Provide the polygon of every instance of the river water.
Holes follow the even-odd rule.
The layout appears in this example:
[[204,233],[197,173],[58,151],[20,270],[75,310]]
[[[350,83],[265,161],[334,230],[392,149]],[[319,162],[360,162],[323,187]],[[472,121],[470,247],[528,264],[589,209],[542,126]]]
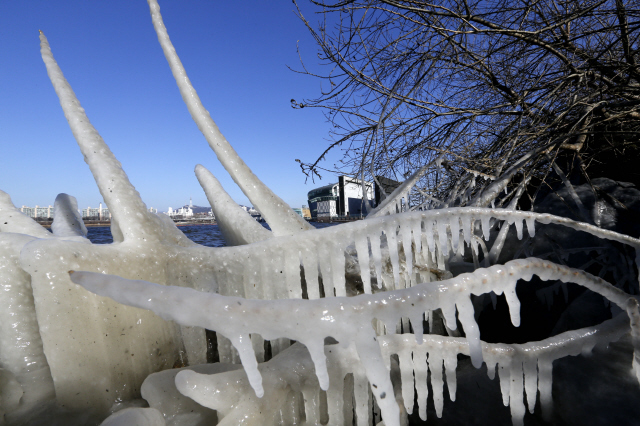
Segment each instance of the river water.
[[[211,247],[221,247],[226,245],[220,229],[217,225],[194,225],[190,226],[180,226],[179,229],[191,240],[198,244]],[[88,237],[91,242],[95,244],[108,244],[113,242],[112,236],[110,231],[110,227],[106,226],[99,226],[97,227],[88,227]],[[322,228],[339,224],[337,223],[327,223],[309,222],[317,228]],[[269,226],[262,224],[267,228]]]

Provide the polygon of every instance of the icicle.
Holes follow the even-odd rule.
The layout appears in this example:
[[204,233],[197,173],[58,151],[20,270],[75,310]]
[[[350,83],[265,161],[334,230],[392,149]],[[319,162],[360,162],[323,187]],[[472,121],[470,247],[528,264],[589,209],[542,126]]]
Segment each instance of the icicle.
[[413,351],[413,359],[415,379],[415,389],[417,394],[417,398],[419,411],[419,416],[421,420],[426,421],[427,419],[427,401],[429,393],[428,389],[427,380],[428,375],[427,356],[426,351]]
[[254,334],[256,333],[250,335],[251,340],[253,349],[257,362],[261,363],[265,361],[265,352],[264,348],[265,340],[258,334]]
[[516,357],[511,363],[510,374],[511,381],[510,388],[510,405],[509,403],[512,419],[513,426],[518,426],[523,425],[524,416],[525,414],[524,397],[523,392],[524,392],[522,360]]
[[552,364],[553,360],[545,356],[538,358],[538,387],[543,418],[547,421],[551,421],[553,407],[552,392]]
[[411,414],[413,409],[414,401],[414,366],[410,350],[404,350],[398,351],[399,366],[401,374],[401,382],[402,396],[407,413]]
[[490,223],[490,219],[491,219],[489,215],[482,215],[481,218],[481,222],[484,239],[489,242],[490,236],[490,227],[491,229]]
[[511,385],[510,368],[511,361],[510,359],[507,361],[502,361],[498,363],[499,377],[500,386],[504,407],[509,406],[510,402],[510,389]]
[[395,289],[397,289],[399,285],[399,271],[400,273],[399,264],[399,257],[397,249],[398,248],[396,231],[397,229],[397,224],[394,219],[385,223],[384,231],[387,239],[387,243],[389,251],[389,255],[392,265]]
[[358,257],[358,261],[360,268],[361,278],[363,283],[364,293],[368,294],[372,293],[370,277],[371,277],[370,271],[369,256],[369,249],[366,232],[366,227],[363,233],[356,234],[355,239],[355,245]]
[[[424,221],[425,229],[425,234],[427,241],[427,245],[428,249],[432,254],[435,250],[434,231],[434,228],[435,222],[431,220],[426,220]],[[640,261],[637,262],[640,264]]]
[[439,218],[437,222],[437,231],[439,239],[439,246],[440,252],[444,254],[448,254],[447,246],[448,240],[447,228],[448,222],[443,218]]
[[[369,426],[369,389],[367,377],[362,369],[358,368],[353,373],[353,399],[355,407],[356,420],[355,424],[358,426]],[[393,395],[390,396],[395,399]]]
[[537,398],[538,384],[537,359],[534,357],[525,355],[523,365],[524,379],[524,383],[527,400],[527,405],[530,413],[533,415]]
[[520,323],[520,302],[517,296],[516,291],[516,282],[513,282],[505,288],[504,293],[507,303],[509,307],[510,315],[512,323],[515,327],[519,327]]
[[419,315],[414,317],[410,318],[411,323],[417,344],[422,344],[424,335],[423,337],[424,332],[423,327],[423,315],[421,312]]
[[285,282],[288,293],[288,298],[295,299],[302,299],[302,288],[300,280],[300,256],[299,251],[294,244],[287,244],[284,248],[284,268]]
[[330,258],[333,284],[337,297],[342,297],[346,296],[345,266],[345,256],[344,247],[337,242],[334,242],[330,250]]
[[403,246],[405,257],[405,262],[407,273],[407,285],[404,287],[410,287],[412,282],[413,264],[412,246],[411,242],[412,238],[411,233],[411,223],[405,224],[401,221],[400,228],[400,234]]
[[525,220],[526,223],[529,236],[532,238],[535,236],[535,219],[532,217],[526,217]]
[[456,381],[457,355],[453,353],[444,352],[444,363],[447,385],[451,402],[456,400],[457,379]]
[[322,279],[325,297],[335,297],[332,270],[330,259],[333,256],[330,247],[329,248],[330,242],[318,242],[318,258]]
[[475,320],[473,305],[468,295],[464,295],[456,298],[456,303],[458,311],[458,318],[463,328],[469,343],[469,352],[472,363],[475,368],[480,368],[483,360],[482,349],[480,341],[480,334],[478,326]]
[[415,244],[415,249],[416,263],[422,251],[422,222],[421,218],[416,219],[411,222],[413,235],[413,240]]
[[523,223],[520,219],[516,219],[514,222],[517,234],[517,238],[520,240],[522,240],[523,236]]
[[369,239],[371,246],[371,252],[374,263],[375,271],[376,271],[377,287],[381,290],[383,286],[382,279],[382,260],[380,241],[380,235],[377,230],[376,232],[369,234]]
[[304,270],[308,299],[317,299],[320,297],[318,276],[318,261],[317,257],[318,253],[314,251],[306,244],[301,250],[301,254]]
[[438,419],[442,417],[442,413],[444,401],[443,394],[443,377],[442,373],[443,365],[443,360],[437,350],[433,350],[429,352],[428,364],[431,375],[431,384],[433,395],[433,401]]
[[476,221],[472,221],[471,217],[468,215],[462,214],[460,218],[462,224],[462,228],[464,236],[464,240],[467,245],[471,246],[472,224],[472,223]]
[[455,253],[458,250],[460,230],[460,224],[458,216],[454,216],[456,215],[450,217],[449,223],[451,232],[451,241],[452,249]]

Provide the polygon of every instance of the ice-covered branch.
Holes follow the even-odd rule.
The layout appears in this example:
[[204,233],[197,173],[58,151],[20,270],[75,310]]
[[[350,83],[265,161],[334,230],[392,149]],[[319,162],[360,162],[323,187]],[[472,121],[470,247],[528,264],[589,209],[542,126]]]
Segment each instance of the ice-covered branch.
[[196,91],[191,83],[170,39],[160,13],[160,8],[156,0],[148,0],[153,23],[160,44],[171,69],[183,99],[193,119],[223,166],[249,199],[258,209],[269,224],[275,235],[290,235],[300,231],[311,229],[310,225],[297,214],[256,176],[239,156],[223,135],[218,127],[202,104]]
[[624,309],[630,296],[601,279],[582,271],[565,267],[543,260],[530,258],[525,260],[516,260],[436,283],[418,285],[411,288],[370,295],[362,295],[350,298],[329,298],[304,301],[298,300],[282,300],[260,301],[200,292],[191,289],[159,285],[143,281],[131,281],[119,277],[80,271],[71,273],[72,281],[99,295],[109,297],[121,303],[150,310],[165,318],[186,325],[196,325],[215,330],[229,338],[238,351],[250,382],[259,397],[263,395],[263,386],[248,333],[258,333],[267,340],[284,337],[302,342],[309,350],[321,388],[327,389],[329,385],[323,339],[331,336],[344,345],[355,345],[370,383],[376,385],[374,393],[388,425],[396,424],[398,413],[396,403],[385,399],[385,395],[393,395],[390,379],[371,324],[376,318],[391,328],[402,317],[411,318],[418,343],[423,339],[421,327],[424,312],[441,308],[449,328],[456,329],[455,309],[466,334],[472,363],[479,368],[483,358],[478,327],[475,321],[470,296],[493,292],[505,295],[514,325],[520,325],[520,303],[514,290],[518,279],[530,280],[534,273],[543,280],[558,280],[574,282],[600,294]]

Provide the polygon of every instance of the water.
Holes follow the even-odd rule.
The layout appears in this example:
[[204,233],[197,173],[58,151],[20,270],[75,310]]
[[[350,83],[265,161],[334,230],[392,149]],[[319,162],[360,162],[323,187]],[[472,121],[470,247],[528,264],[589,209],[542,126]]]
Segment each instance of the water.
[[[196,243],[204,246],[215,247],[221,247],[226,245],[221,232],[217,225],[193,225],[191,226],[180,226],[179,229],[190,239]],[[88,227],[88,237],[91,242],[95,244],[109,244],[113,242],[112,236],[110,231],[110,227],[106,226],[98,226],[96,227]],[[327,223],[311,222],[311,224],[317,228],[322,228],[339,224],[337,223]],[[266,223],[262,223],[265,228],[270,229]]]

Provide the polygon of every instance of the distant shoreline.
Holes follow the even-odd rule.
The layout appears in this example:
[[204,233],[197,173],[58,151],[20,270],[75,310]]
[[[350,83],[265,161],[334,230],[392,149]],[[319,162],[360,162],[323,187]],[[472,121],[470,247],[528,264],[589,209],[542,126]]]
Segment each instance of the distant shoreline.
[[[179,227],[184,226],[190,226],[217,225],[217,222],[208,222],[204,223],[200,222],[174,222],[175,225]],[[112,223],[108,222],[97,222],[89,223],[85,222],[85,227],[89,228],[90,227],[110,227]],[[37,221],[40,225],[46,228],[50,228],[52,223],[53,222],[43,222]]]

